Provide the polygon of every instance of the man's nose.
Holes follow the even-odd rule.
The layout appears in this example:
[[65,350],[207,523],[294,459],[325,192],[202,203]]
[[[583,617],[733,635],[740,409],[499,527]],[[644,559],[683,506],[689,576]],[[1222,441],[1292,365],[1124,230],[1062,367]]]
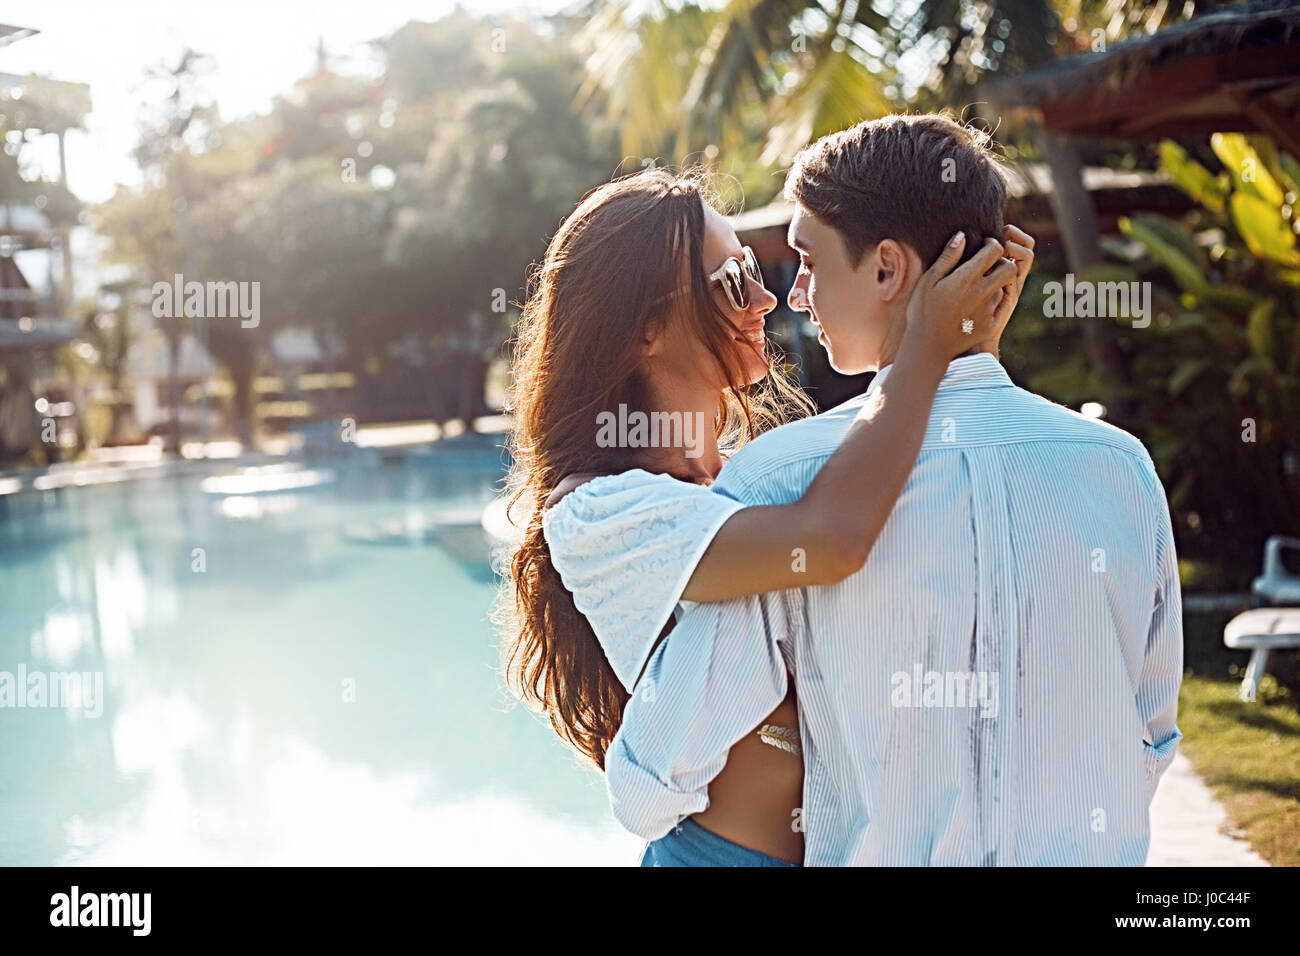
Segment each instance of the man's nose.
[[807,288],[805,277],[799,276],[791,288],[787,298],[787,302],[790,308],[794,311],[809,311],[807,299]]

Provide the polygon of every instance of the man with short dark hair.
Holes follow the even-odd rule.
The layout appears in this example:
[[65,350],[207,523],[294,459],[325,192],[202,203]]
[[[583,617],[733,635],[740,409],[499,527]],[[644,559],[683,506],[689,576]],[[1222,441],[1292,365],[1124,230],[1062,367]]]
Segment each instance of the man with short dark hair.
[[[966,235],[963,261],[973,255],[986,237],[1003,237],[1006,188],[985,134],[939,115],[897,115],[862,124],[818,140],[798,154],[785,182],[785,196],[796,205],[788,237],[804,263],[817,263],[822,288],[816,292],[823,307],[811,311],[821,327],[820,343],[827,348],[832,367],[847,373],[878,367],[872,358],[897,347],[898,341],[884,342],[887,334],[901,335],[902,323],[891,324],[871,291],[893,292],[902,279],[913,280],[937,259],[945,244],[958,230]],[[795,287],[806,300],[811,273],[804,268]],[[851,273],[865,282],[835,281]],[[864,284],[875,279],[880,286]]]
[[[786,690],[783,660],[791,663],[798,693],[805,779],[801,816],[806,865],[1142,865],[1149,843],[1149,801],[1181,738],[1175,719],[1182,668],[1181,599],[1168,507],[1149,455],[1136,438],[1016,387],[988,352],[955,358],[939,387],[923,447],[906,488],[862,571],[833,587],[811,587],[693,607],[656,651],[644,673],[654,687],[699,700],[743,699],[766,714]],[[865,394],[821,415],[768,432],[733,454],[712,487],[749,505],[797,500],[889,373],[911,289],[950,235],[1001,235],[1005,190],[985,137],[942,117],[893,116],[827,137],[800,153],[786,186],[797,207],[788,237],[802,260],[789,304],[810,313],[835,367],[845,373],[880,370]],[[707,804],[707,787],[735,742],[750,731],[723,705],[712,715],[688,714],[633,694],[606,762],[614,813],[628,828],[652,841]]]

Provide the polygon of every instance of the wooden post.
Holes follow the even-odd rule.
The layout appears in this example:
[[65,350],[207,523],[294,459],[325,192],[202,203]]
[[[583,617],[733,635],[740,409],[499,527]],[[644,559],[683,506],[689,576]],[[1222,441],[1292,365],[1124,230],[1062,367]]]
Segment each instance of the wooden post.
[[1050,167],[1053,187],[1049,196],[1057,218],[1068,264],[1073,272],[1078,273],[1101,261],[1102,256],[1100,248],[1096,215],[1082,179],[1082,166],[1076,144],[1069,137],[1044,130],[1041,137],[1044,152]]

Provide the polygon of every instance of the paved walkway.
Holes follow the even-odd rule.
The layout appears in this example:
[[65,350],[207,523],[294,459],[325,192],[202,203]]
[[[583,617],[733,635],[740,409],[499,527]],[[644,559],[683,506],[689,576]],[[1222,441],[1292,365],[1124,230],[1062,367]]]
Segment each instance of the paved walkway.
[[1269,865],[1244,840],[1223,832],[1229,829],[1227,814],[1181,752],[1177,753],[1172,764],[1162,777],[1151,807],[1152,836],[1147,862],[1147,866],[1211,866],[1228,867]]

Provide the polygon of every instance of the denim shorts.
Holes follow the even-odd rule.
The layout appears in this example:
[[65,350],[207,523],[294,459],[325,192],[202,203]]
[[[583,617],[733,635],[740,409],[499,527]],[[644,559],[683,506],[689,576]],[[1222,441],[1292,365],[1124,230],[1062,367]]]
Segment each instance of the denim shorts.
[[687,817],[665,836],[648,844],[642,854],[639,865],[645,867],[794,867],[800,864],[794,864],[736,844],[717,835]]

